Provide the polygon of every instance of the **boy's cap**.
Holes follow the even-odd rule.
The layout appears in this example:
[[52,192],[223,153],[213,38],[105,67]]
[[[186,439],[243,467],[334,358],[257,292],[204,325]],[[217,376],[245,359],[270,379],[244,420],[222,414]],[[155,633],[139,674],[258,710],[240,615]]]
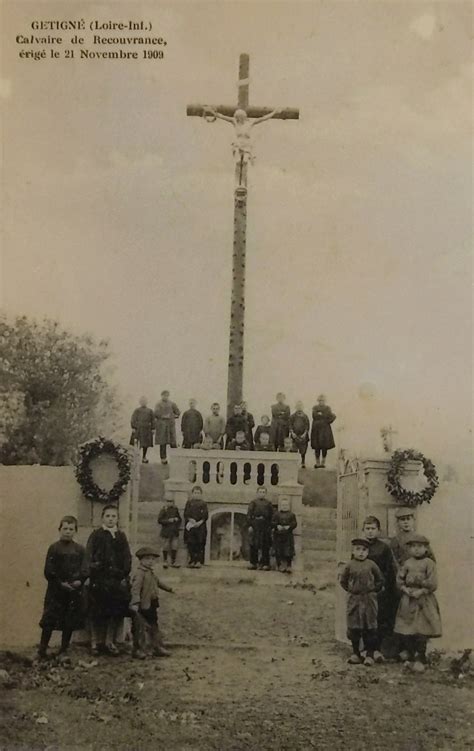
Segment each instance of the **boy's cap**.
[[414,544],[418,543],[420,544],[429,545],[429,542],[428,538],[423,535],[417,533],[413,533],[407,538],[406,543],[407,544]]
[[362,546],[368,548],[370,547],[370,544],[368,540],[364,538],[353,538],[350,543],[354,546]]
[[155,549],[151,547],[143,547],[138,550],[137,550],[135,554],[137,558],[141,559],[142,557],[149,556],[160,557],[160,553]]
[[395,510],[395,518],[398,518],[397,519],[410,516],[414,516],[414,509],[410,507],[400,507]]

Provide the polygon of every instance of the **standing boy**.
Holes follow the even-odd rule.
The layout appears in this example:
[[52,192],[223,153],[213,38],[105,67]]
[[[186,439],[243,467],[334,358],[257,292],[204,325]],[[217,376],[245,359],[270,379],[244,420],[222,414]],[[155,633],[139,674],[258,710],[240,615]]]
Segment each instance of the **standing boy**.
[[135,409],[131,418],[131,423],[132,433],[130,443],[132,446],[137,441],[142,452],[142,462],[146,464],[148,460],[146,457],[148,449],[153,446],[153,435],[155,420],[153,410],[147,406],[147,399],[143,395],[139,402],[140,406]]
[[162,464],[168,464],[166,448],[168,444],[172,449],[177,447],[175,421],[180,416],[180,411],[176,404],[170,400],[170,393],[167,389],[161,392],[161,399],[155,407],[154,415],[156,422],[155,443],[160,446],[160,456]]
[[161,527],[160,535],[162,539],[163,564],[163,568],[168,568],[168,554],[171,559],[171,566],[175,568],[180,568],[176,561],[177,557],[179,534],[181,519],[181,515],[171,496],[165,499],[165,504],[160,511],[158,517],[158,523]]
[[220,413],[220,407],[219,403],[215,402],[211,406],[211,414],[204,420],[204,432],[206,437],[211,436],[213,444],[217,444],[221,448],[223,448],[224,438],[226,427],[226,422],[224,418]]
[[162,636],[160,632],[158,623],[159,589],[173,594],[173,589],[162,583],[154,573],[153,568],[160,554],[151,547],[142,547],[136,553],[139,564],[132,578],[131,597],[130,609],[134,614],[132,621],[133,649],[133,657],[140,659],[145,659],[146,640],[148,633],[153,649],[153,655],[158,656],[167,656],[171,653],[164,648]]
[[271,406],[272,419],[271,428],[272,443],[276,451],[284,449],[284,440],[289,434],[290,407],[285,404],[286,397],[284,393],[280,392],[276,396],[277,402]]
[[[375,562],[368,559],[369,547],[369,541],[363,538],[353,538],[352,543],[352,556],[350,561],[344,568],[340,578],[340,583],[342,587],[348,594],[346,606],[347,622],[347,635],[352,645],[353,653],[347,662],[351,664],[359,664],[363,661],[366,666],[374,665],[374,653],[377,642],[377,593],[382,589],[384,581],[382,573]],[[367,656],[362,660],[360,648],[361,639]]]
[[252,570],[259,568],[266,571],[270,570],[270,555],[272,524],[273,508],[271,503],[267,497],[267,490],[263,485],[257,489],[256,498],[249,503],[247,514],[248,527],[250,547],[250,564],[249,568]]
[[[292,562],[295,554],[294,537],[293,533],[297,525],[296,515],[290,509],[290,502],[284,498],[280,502],[279,510],[274,514],[273,521],[273,542],[277,567],[280,570],[284,573],[291,573]],[[284,565],[281,569],[282,561]]]
[[243,431],[246,436],[248,429],[248,423],[245,415],[242,414],[242,408],[241,404],[236,404],[233,409],[233,413],[226,422],[226,448],[228,447],[228,443],[234,440],[238,431]]
[[376,563],[384,578],[384,587],[378,593],[377,636],[374,646],[375,651],[373,657],[376,662],[383,662],[384,659],[381,650],[383,640],[392,634],[394,621],[398,600],[396,585],[396,564],[390,547],[379,538],[381,529],[379,519],[374,516],[369,516],[364,520],[362,530],[369,543],[368,558]]
[[[408,542],[415,530],[415,519],[413,507],[400,507],[395,510],[395,515],[397,527],[397,534],[391,539],[389,544],[397,564],[400,566],[411,556],[411,551]],[[428,544],[427,549],[427,556],[433,560],[436,560],[430,546]]]
[[301,467],[305,469],[305,458],[309,441],[309,436],[310,422],[308,417],[304,411],[303,402],[297,401],[295,407],[295,411],[290,417],[289,425],[290,429],[290,435],[296,448],[300,454],[301,458]]
[[193,568],[200,568],[204,564],[205,556],[205,548],[207,537],[207,528],[208,510],[207,505],[202,497],[202,489],[199,485],[192,488],[191,497],[187,502],[184,511],[184,520],[185,524],[184,539],[188,549],[189,560],[188,567]]
[[196,444],[200,444],[201,442],[203,426],[203,419],[201,413],[196,409],[197,403],[196,399],[189,399],[189,409],[184,412],[181,419],[181,430],[183,437],[182,447],[186,449],[193,448]]

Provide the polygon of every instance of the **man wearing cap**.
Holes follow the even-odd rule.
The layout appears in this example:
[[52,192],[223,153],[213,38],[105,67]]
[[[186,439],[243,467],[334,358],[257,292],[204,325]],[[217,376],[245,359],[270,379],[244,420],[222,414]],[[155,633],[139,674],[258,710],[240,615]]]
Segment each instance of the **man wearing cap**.
[[168,444],[172,449],[177,447],[175,421],[180,415],[180,411],[176,404],[170,400],[170,393],[167,389],[161,392],[161,399],[155,407],[154,414],[156,422],[155,443],[160,446],[160,456],[162,464],[167,464],[167,453],[166,448]]
[[[415,513],[413,507],[405,506],[399,507],[395,510],[395,516],[397,527],[397,534],[391,539],[389,544],[396,562],[400,566],[411,556],[407,541],[413,533],[415,529]],[[435,561],[435,557],[429,544],[427,547],[427,556]]]
[[142,547],[136,553],[139,563],[132,580],[130,609],[134,614],[132,623],[133,645],[133,656],[138,659],[145,659],[146,642],[148,633],[153,649],[153,654],[157,656],[167,656],[171,653],[163,647],[163,641],[158,624],[159,589],[172,593],[173,589],[161,582],[155,574],[153,568],[159,557],[159,552],[151,547]]

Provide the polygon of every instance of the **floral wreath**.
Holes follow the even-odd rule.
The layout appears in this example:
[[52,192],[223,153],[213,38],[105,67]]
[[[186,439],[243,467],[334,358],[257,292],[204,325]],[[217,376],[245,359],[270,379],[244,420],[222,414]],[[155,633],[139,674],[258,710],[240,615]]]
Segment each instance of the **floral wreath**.
[[[75,470],[75,475],[84,496],[91,500],[96,500],[106,503],[116,502],[125,491],[131,476],[131,467],[127,448],[109,439],[100,436],[79,446],[79,456]],[[111,456],[116,462],[119,475],[118,479],[110,490],[105,490],[97,485],[94,481],[91,465],[92,460],[104,454]]]
[[[412,449],[396,450],[392,455],[390,468],[387,475],[386,489],[394,497],[397,502],[412,506],[420,505],[424,502],[429,503],[437,490],[439,483],[435,465],[420,452]],[[403,465],[409,460],[421,462],[427,482],[426,486],[423,490],[416,492],[403,488],[400,481]]]

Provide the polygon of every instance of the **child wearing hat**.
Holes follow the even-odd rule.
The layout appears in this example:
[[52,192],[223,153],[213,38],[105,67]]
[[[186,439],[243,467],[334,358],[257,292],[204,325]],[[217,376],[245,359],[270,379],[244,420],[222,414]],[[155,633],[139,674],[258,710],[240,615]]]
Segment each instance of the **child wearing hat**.
[[396,616],[394,632],[400,637],[402,649],[400,658],[406,657],[408,663],[415,662],[415,669],[422,673],[426,659],[427,639],[441,636],[442,630],[438,603],[434,593],[437,588],[437,580],[436,563],[428,556],[429,540],[421,534],[413,533],[406,541],[410,556],[401,566],[397,575],[397,581],[401,594],[400,601]]
[[[369,541],[364,538],[353,538],[352,543],[352,554],[350,562],[344,567],[340,579],[341,586],[348,594],[346,607],[347,619],[347,633],[352,645],[353,653],[348,660],[349,664],[359,664],[363,662],[366,666],[374,665],[374,653],[377,642],[377,614],[378,610],[377,593],[383,588],[384,580],[382,573],[376,563],[368,558],[369,550]],[[361,640],[367,656],[362,660],[360,648]]]
[[[395,516],[397,527],[397,533],[390,541],[390,547],[397,563],[400,567],[410,556],[410,550],[407,541],[415,530],[415,521],[414,508],[407,506],[403,507],[398,507],[395,511]],[[436,559],[429,545],[427,551],[428,557],[435,561]]]
[[132,625],[133,645],[133,657],[139,659],[145,659],[146,640],[148,635],[152,645],[154,656],[167,656],[171,653],[163,647],[163,641],[158,624],[159,589],[173,594],[173,589],[161,582],[155,574],[153,568],[160,554],[152,547],[142,547],[135,554],[139,560],[139,564],[132,578],[131,598],[130,609],[133,613]]

